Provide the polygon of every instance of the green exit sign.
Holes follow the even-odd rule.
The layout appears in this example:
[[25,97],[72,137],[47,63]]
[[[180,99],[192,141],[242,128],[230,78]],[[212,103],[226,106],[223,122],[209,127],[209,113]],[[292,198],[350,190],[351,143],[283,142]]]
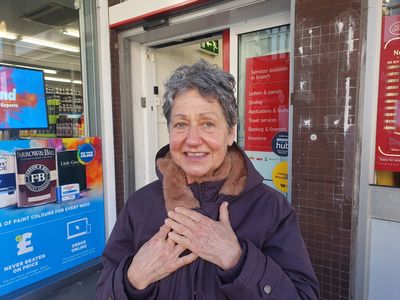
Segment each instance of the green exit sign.
[[218,55],[219,53],[219,44],[218,40],[212,40],[214,41],[210,41],[204,42],[200,44],[200,48],[206,52],[207,52],[210,54]]

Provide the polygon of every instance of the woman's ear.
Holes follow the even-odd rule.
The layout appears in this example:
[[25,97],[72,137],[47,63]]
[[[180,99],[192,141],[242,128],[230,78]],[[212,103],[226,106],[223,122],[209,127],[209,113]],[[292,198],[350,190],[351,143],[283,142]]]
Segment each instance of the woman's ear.
[[228,144],[228,146],[232,146],[232,145],[235,140],[235,127],[233,127],[229,129]]

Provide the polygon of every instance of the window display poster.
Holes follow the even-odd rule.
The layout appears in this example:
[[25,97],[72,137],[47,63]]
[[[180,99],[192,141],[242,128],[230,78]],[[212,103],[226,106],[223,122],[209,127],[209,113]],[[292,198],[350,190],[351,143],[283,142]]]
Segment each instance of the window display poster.
[[252,161],[256,168],[264,177],[265,183],[286,194],[288,190],[288,170],[287,166],[288,146],[289,89],[289,52],[281,53],[249,58],[246,61],[246,80],[245,103],[245,127],[244,149]]
[[4,141],[0,141],[0,220],[0,244],[2,245],[0,265],[0,296],[4,295],[101,256],[105,243],[105,235],[102,166],[101,139],[97,137],[77,138]]
[[382,16],[382,30],[381,47],[380,64],[379,85],[378,100],[377,121],[376,140],[375,163],[375,170],[381,170],[400,172],[400,99],[399,95],[400,91],[400,85],[399,81],[400,75],[400,15],[393,15],[391,16]]
[[0,129],[31,129],[48,128],[47,104],[46,106],[44,75],[43,71],[39,70],[6,66],[0,65]]

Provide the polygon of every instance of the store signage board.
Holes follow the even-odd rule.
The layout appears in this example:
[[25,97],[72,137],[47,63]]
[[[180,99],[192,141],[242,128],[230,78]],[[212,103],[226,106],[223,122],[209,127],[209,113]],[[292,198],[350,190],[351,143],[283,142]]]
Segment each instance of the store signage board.
[[3,172],[0,172],[0,179],[14,173],[14,182],[0,189],[0,242],[2,246],[0,265],[0,297],[101,256],[105,243],[105,234],[102,165],[101,139],[99,137],[0,141],[0,164]]
[[391,16],[382,16],[382,28],[381,49],[380,62],[379,85],[378,100],[377,121],[376,140],[375,163],[375,169],[398,172],[400,171],[400,79],[400,15],[393,15]]
[[288,188],[288,167],[287,163],[288,151],[289,86],[289,52],[249,58],[246,61],[245,121],[245,131],[244,148],[258,171],[264,176],[265,183],[287,195]]

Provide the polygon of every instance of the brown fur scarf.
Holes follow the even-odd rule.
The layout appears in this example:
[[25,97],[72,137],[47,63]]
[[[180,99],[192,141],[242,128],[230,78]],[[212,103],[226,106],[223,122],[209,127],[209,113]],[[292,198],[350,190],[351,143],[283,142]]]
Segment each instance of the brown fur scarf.
[[[169,152],[164,158],[159,158],[156,163],[158,168],[163,176],[163,191],[165,202],[166,211],[172,210],[178,206],[190,209],[195,208],[200,206],[199,202],[194,196],[189,187],[187,186],[185,173],[175,162]],[[219,194],[231,195],[235,196],[240,194],[243,190],[247,179],[247,171],[245,165],[244,159],[240,151],[233,147],[230,147],[224,160],[220,167],[216,170],[212,176],[207,176],[200,179],[199,183],[205,182],[226,180],[219,192]]]

